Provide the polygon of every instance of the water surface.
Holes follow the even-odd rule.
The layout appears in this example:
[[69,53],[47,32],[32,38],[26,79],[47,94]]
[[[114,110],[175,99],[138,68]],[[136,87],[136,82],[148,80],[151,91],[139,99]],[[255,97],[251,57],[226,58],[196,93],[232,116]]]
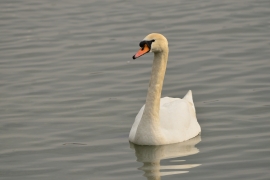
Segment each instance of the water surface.
[[[2,180],[33,179],[94,179],[112,180],[129,179],[178,179],[223,180],[232,179],[245,180],[250,179],[265,180],[270,178],[270,145],[269,141],[270,115],[270,1],[265,0],[225,1],[208,0],[204,1],[173,0],[159,1],[152,0],[131,2],[120,0],[89,1],[17,0],[5,0],[0,3],[0,141],[0,176]],[[139,42],[150,32],[158,32],[164,34],[169,41],[170,53],[162,96],[183,97],[190,88],[193,92],[198,120],[202,128],[202,134],[196,139],[175,145],[156,147],[139,147],[128,143],[128,134],[137,113],[144,103],[150,74],[153,55],[148,54],[134,61],[131,58],[138,49]]]

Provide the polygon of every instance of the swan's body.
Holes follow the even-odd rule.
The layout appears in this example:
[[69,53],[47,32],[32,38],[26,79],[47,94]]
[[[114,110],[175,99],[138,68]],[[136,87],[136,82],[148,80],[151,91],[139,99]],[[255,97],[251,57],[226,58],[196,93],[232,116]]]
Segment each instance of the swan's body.
[[192,138],[198,135],[202,131],[197,121],[196,114],[191,91],[189,91],[183,99],[166,97],[160,99],[165,74],[168,57],[168,52],[169,52],[167,39],[162,34],[152,33],[145,37],[143,41],[140,43],[141,49],[133,57],[133,59],[137,58],[146,53],[150,52],[154,52],[154,57],[152,71],[145,105],[141,109],[137,115],[129,135],[129,140],[135,144],[144,145],[160,145],[181,142]]

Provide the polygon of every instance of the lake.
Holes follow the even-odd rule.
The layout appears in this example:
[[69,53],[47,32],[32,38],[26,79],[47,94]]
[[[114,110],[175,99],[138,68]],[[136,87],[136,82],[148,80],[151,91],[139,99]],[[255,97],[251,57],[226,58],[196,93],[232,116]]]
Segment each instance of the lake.
[[[61,180],[124,180],[153,179],[174,180],[178,179],[223,180],[231,179],[246,180],[268,180],[270,176],[270,57],[270,0],[220,1],[211,0],[201,1],[178,0],[156,1],[152,0],[144,1],[105,0],[101,1],[85,0],[72,1],[2,0],[0,4],[0,137],[0,180],[15,180],[19,179],[38,180],[54,179]],[[169,41],[170,54],[163,89],[162,96],[178,97],[182,98],[190,88],[192,91],[198,119],[202,129],[201,135],[183,143],[161,146],[140,146],[129,143],[128,135],[137,113],[145,101],[151,70],[153,55],[149,53],[138,59],[132,61],[132,57],[139,48],[139,42],[147,35],[153,32],[163,33]]]

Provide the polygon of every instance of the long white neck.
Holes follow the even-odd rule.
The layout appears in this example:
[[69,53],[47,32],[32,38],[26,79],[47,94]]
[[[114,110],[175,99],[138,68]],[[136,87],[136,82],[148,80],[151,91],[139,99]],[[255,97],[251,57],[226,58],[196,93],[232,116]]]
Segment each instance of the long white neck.
[[149,84],[148,90],[145,107],[144,112],[142,116],[142,121],[151,121],[152,126],[159,126],[159,117],[160,101],[163,84],[167,64],[168,56],[168,49],[165,50],[159,53],[155,53],[152,67],[151,78]]
[[166,143],[160,128],[160,119],[159,115],[160,107],[160,101],[163,84],[168,58],[168,47],[160,53],[155,53],[152,67],[151,78],[149,84],[144,111],[141,118],[139,125],[138,125],[134,141],[135,142],[142,145],[153,145],[164,144]]
[[165,75],[168,58],[168,49],[166,49],[166,50],[160,53],[155,53],[152,70],[151,77],[149,84],[144,111],[140,122],[138,126],[137,131],[135,137],[135,142],[142,145],[144,144],[151,145],[164,144],[165,140],[160,130],[160,123],[159,114],[160,100],[163,83],[164,77]]

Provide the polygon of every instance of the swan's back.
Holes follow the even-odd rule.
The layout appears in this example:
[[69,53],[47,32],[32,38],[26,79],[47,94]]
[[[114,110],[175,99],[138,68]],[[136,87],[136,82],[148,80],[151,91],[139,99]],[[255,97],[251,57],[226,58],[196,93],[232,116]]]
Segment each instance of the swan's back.
[[[167,97],[161,98],[160,105],[160,113],[159,111],[160,119],[160,129],[163,137],[165,138],[166,144],[181,142],[192,138],[199,134],[202,131],[197,121],[194,104],[193,103],[192,94],[190,90],[183,99],[177,98],[173,98]],[[140,122],[144,109],[144,105],[137,115],[134,123],[130,132],[129,139],[131,142],[134,141],[138,126]]]

